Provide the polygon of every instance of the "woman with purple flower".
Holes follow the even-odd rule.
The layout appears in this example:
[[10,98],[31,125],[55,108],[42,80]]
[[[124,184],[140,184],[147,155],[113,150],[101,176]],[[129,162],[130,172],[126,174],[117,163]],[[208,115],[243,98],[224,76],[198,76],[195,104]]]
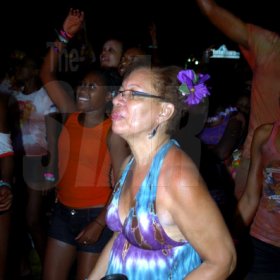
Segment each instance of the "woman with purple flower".
[[106,220],[108,225],[115,233],[104,249],[95,268],[89,276],[89,280],[98,280],[105,275],[116,274],[124,274],[130,279],[136,280],[151,279],[226,279],[231,273],[235,267],[236,255],[231,236],[215,203],[211,197],[195,164],[171,136],[174,131],[179,125],[180,118],[185,110],[202,102],[209,93],[204,83],[209,77],[205,75],[198,75],[191,70],[182,70],[175,66],[153,68],[143,65],[135,65],[126,72],[121,88],[113,99],[112,122],[112,130],[126,140],[131,149],[132,155],[128,157],[123,166],[123,172],[116,184],[111,202],[108,206]]

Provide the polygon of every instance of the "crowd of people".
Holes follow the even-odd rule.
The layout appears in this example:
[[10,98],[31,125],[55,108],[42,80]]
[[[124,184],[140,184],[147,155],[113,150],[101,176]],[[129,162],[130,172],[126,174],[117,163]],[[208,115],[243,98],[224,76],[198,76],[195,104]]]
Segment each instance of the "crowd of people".
[[[280,85],[279,81],[280,67],[280,35],[273,30],[251,23],[247,23],[229,11],[220,6],[212,0],[196,0],[202,11],[216,27],[232,40],[239,45],[241,51],[252,71],[252,79],[250,97],[250,113],[248,129],[235,179],[235,196],[239,201],[237,207],[237,216],[242,217],[240,223],[250,227],[250,235],[257,239],[261,246],[253,240],[252,264],[249,265],[249,279],[279,279],[280,271],[275,262],[280,256],[280,245],[278,236],[280,228],[278,223],[275,219],[279,218],[279,187],[276,186],[279,179],[277,167],[271,170],[269,180],[267,178],[266,171],[272,163],[276,165],[275,154],[271,152],[271,157],[268,159],[269,149],[275,150],[277,146],[277,142],[271,143],[266,140],[270,137],[271,129],[266,135],[261,136],[257,129],[261,126],[270,125],[275,122],[279,121],[280,111]],[[268,148],[265,147],[271,145],[273,146]],[[242,250],[240,254],[245,254]],[[272,237],[267,238],[268,235]]]
[[13,59],[6,70],[1,69],[0,106],[0,280],[33,277],[29,261],[29,252],[33,246],[40,260],[40,279],[47,280],[59,279],[100,280],[103,276],[122,275],[131,280],[146,279],[279,279],[280,239],[280,200],[279,196],[280,152],[280,36],[275,32],[244,21],[212,0],[195,0],[203,15],[239,47],[251,73],[251,87],[248,93],[237,86],[230,86],[227,77],[232,77],[230,70],[225,74],[218,64],[206,65],[197,69],[184,69],[182,65],[166,65],[160,60],[155,23],[150,26],[151,48],[130,44],[117,37],[111,37],[106,40],[96,60],[90,56],[77,67],[69,67],[72,76],[64,75],[61,63],[67,55],[66,64],[71,62],[71,42],[79,42],[81,36],[84,43],[78,48],[92,48],[85,46],[85,12],[78,9],[70,9],[53,43],[49,44],[43,61],[25,53]]

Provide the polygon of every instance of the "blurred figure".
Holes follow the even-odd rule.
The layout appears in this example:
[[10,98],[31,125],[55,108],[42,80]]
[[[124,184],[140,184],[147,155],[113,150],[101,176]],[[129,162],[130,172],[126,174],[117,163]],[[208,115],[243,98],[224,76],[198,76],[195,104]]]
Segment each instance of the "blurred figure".
[[[49,97],[40,80],[39,73],[40,62],[34,58],[26,56],[17,66],[15,73],[14,83],[16,87],[20,89],[14,96],[16,98],[19,109],[20,117],[20,130],[16,132],[13,140],[15,152],[16,168],[17,201],[24,209],[29,233],[31,234],[34,245],[42,264],[44,258],[46,242],[46,228],[48,224],[48,220],[46,214],[45,204],[50,198],[51,194],[51,190],[47,191],[44,177],[44,173],[46,169],[48,157],[48,145],[46,137],[46,128],[45,117],[50,113],[57,111],[56,107]],[[27,201],[24,200],[26,196]]]
[[12,198],[12,190],[13,168],[13,149],[11,144],[10,131],[8,124],[8,106],[7,99],[0,92],[0,279],[3,280],[7,279],[6,271],[7,259],[10,231],[10,226]]
[[241,225],[243,224],[247,227],[250,227],[250,235],[253,247],[252,257],[253,263],[249,271],[247,279],[269,279],[273,280],[280,279],[280,269],[279,265],[280,255],[280,122],[279,120],[271,124],[265,124],[256,129],[253,138],[251,153],[251,163],[249,171],[247,184],[244,192],[239,202],[237,208]]
[[100,60],[100,67],[103,68],[117,68],[120,62],[123,52],[123,42],[118,39],[115,39],[111,38],[113,39],[108,39],[103,45],[101,53],[99,58]]
[[225,9],[216,4],[214,0],[196,0],[197,3],[201,10],[209,19],[214,25],[233,41],[239,44],[240,48],[252,71],[251,105],[250,118],[247,138],[244,144],[240,166],[237,171],[235,193],[238,199],[243,192],[248,174],[250,159],[250,153],[251,143],[254,131],[257,127],[265,123],[270,123],[278,120],[280,113],[279,101],[280,95],[280,36],[276,33],[269,30],[253,24],[245,22]]
[[[228,165],[230,165],[232,160],[232,154],[235,149],[239,148],[242,140],[247,131],[246,130],[246,121],[244,116],[238,109],[228,102],[228,98],[222,98],[220,95],[216,96],[213,93],[209,98],[209,115],[202,130],[198,135],[198,136],[202,143],[202,152],[200,164],[200,171],[212,196],[219,207],[229,227],[232,222],[233,215],[236,204],[236,200],[234,194],[234,181],[231,174],[228,169]],[[225,96],[224,92],[221,93]]]
[[14,93],[18,90],[19,90],[14,83],[14,79],[15,71],[17,66],[26,55],[26,53],[20,50],[16,49],[10,53],[0,54],[4,57],[1,57],[0,81],[0,90],[1,94],[6,94],[10,95]]
[[151,57],[147,55],[145,51],[138,47],[130,47],[132,48],[128,48],[124,53],[118,66],[118,71],[121,76],[124,76],[125,73],[128,68],[134,63],[136,63],[142,60],[147,60],[151,61]]

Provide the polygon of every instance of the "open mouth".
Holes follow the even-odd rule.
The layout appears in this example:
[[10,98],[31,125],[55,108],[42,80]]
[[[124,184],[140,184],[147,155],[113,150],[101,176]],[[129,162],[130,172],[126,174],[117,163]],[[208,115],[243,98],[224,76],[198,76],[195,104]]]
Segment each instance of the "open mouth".
[[79,96],[78,99],[78,101],[82,102],[86,102],[90,100],[89,99],[88,97]]

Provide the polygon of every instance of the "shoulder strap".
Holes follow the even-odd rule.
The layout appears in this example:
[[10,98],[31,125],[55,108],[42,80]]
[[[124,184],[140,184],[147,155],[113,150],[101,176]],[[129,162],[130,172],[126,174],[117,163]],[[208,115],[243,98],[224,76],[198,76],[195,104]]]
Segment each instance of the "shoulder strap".
[[173,139],[170,140],[170,141],[163,145],[157,153],[152,162],[149,172],[144,181],[144,182],[150,186],[150,190],[152,194],[151,197],[152,201],[154,201],[156,197],[156,193],[158,184],[158,179],[163,162],[166,155],[172,146],[175,145],[179,147],[179,145],[177,141]]
[[129,161],[125,167],[118,181],[116,182],[115,187],[116,188],[117,186],[117,189],[114,189],[114,192],[116,192],[118,188],[121,188],[122,189],[124,183],[131,166],[134,160],[134,158],[132,155]]

